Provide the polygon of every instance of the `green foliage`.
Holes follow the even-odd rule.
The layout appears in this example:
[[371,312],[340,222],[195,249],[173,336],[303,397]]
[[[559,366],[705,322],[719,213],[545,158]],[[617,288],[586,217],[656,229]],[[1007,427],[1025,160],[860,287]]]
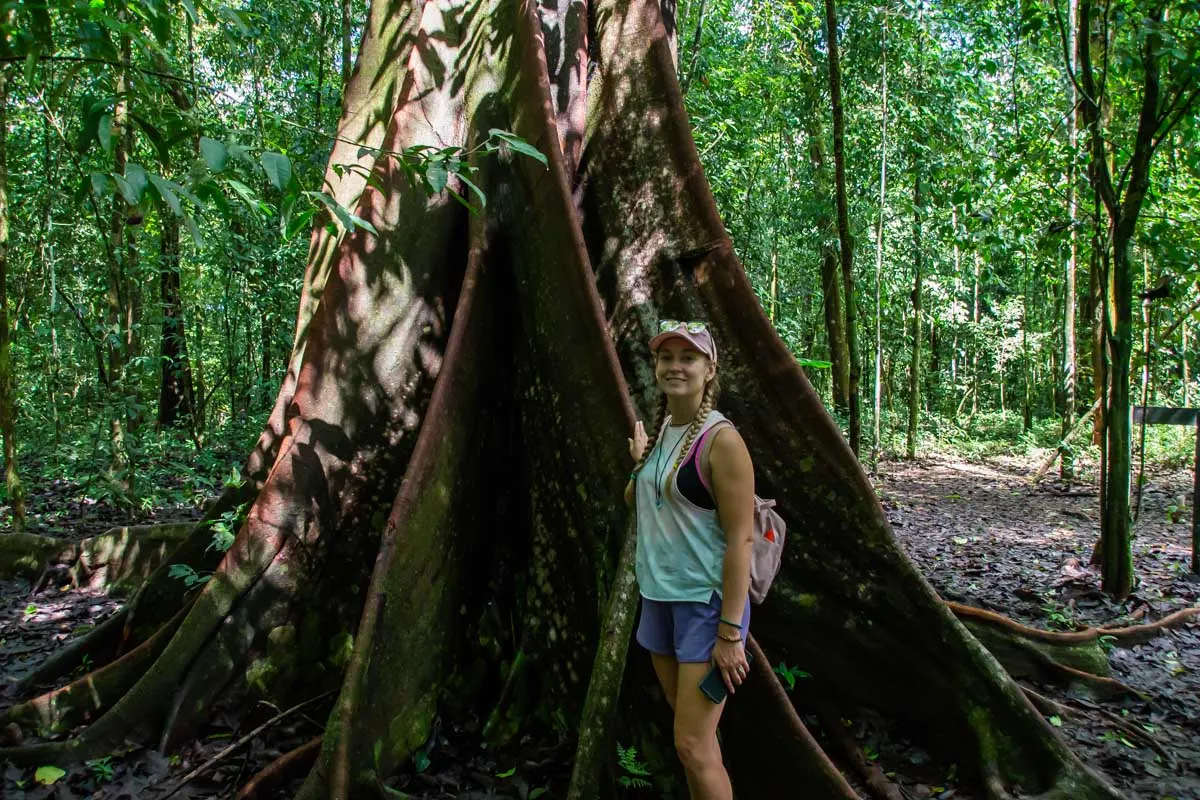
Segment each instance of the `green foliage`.
[[47,786],[53,785],[66,776],[67,772],[59,767],[52,765],[44,765],[37,768],[34,779],[37,784]]
[[783,681],[786,684],[789,691],[795,689],[796,679],[802,679],[811,677],[810,673],[796,667],[792,667],[781,661],[773,670]]
[[170,565],[168,573],[170,577],[182,580],[187,588],[193,588],[206,582],[211,578],[211,574],[199,574],[191,565],[177,563]]
[[102,758],[88,760],[85,764],[94,781],[98,784],[103,784],[112,780],[115,775],[112,756],[107,756]]
[[622,787],[630,789],[650,789],[653,785],[649,779],[653,774],[649,765],[640,760],[636,746],[623,747],[618,741],[617,746],[618,765],[622,773],[618,778],[618,782]]

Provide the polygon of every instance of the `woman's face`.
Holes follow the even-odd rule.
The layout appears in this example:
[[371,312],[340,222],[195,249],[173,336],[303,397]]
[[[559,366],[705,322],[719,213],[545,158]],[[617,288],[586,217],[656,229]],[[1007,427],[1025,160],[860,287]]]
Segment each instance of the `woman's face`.
[[660,390],[669,397],[673,396],[684,397],[702,393],[706,382],[715,376],[716,366],[707,356],[694,349],[691,344],[681,338],[671,338],[664,341],[657,351],[655,366],[656,381]]

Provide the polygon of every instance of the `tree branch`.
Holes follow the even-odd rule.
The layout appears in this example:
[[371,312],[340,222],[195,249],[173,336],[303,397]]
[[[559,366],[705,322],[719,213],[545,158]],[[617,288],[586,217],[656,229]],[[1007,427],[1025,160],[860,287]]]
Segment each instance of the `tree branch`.
[[[132,69],[143,74],[161,78],[174,82],[195,84],[196,82],[169,72],[144,68],[123,64],[119,62],[93,57],[71,56],[39,56],[39,61],[46,61],[94,64],[116,68],[125,68]],[[26,58],[21,56],[0,57],[0,63],[24,63]]]

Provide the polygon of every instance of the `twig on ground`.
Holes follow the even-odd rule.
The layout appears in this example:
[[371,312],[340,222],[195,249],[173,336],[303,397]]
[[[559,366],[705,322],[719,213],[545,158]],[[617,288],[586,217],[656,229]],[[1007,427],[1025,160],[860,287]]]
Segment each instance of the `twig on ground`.
[[1175,766],[1175,760],[1156,738],[1147,731],[1096,705],[1082,700],[1072,700],[1073,705],[1051,699],[1027,687],[1022,687],[1027,696],[1038,710],[1044,714],[1055,714],[1075,718],[1086,717],[1086,711],[1094,712],[1115,728],[1126,734],[1129,738],[1137,740],[1155,752],[1171,767]]
[[266,729],[276,724],[297,711],[333,695],[334,691],[328,691],[298,704],[278,714],[257,727],[225,748],[217,754],[185,776],[167,793],[159,800],[167,800],[175,795],[188,783],[206,772],[225,758],[230,754],[250,741]]

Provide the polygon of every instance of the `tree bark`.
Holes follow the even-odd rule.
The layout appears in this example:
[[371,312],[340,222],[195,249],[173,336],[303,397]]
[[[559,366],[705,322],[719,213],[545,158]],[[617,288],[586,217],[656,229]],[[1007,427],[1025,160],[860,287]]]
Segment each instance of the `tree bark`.
[[[841,413],[849,415],[850,363],[842,300],[843,286],[840,280],[838,254],[833,237],[836,221],[836,211],[832,215],[823,201],[817,220],[817,229],[821,237],[820,270],[825,328],[829,349],[830,371],[833,405]],[[819,116],[815,111],[819,93],[814,82],[809,94],[815,110],[808,119],[809,154],[816,192],[822,198],[828,198],[836,206],[835,187],[831,185],[825,150],[824,135]]]
[[871,463],[873,470],[881,453],[882,379],[883,344],[882,335],[882,280],[884,229],[886,214],[886,195],[888,128],[887,44],[888,22],[885,15],[881,47],[881,94],[879,212],[876,241],[875,298],[875,310],[874,409]]
[[[1067,120],[1068,158],[1067,179],[1067,220],[1069,227],[1069,253],[1065,267],[1063,317],[1063,355],[1061,373],[1062,406],[1060,410],[1062,442],[1066,444],[1066,437],[1075,424],[1077,382],[1076,375],[1077,348],[1076,343],[1076,313],[1078,237],[1077,170],[1077,140],[1078,98],[1076,84],[1071,74],[1077,70],[1075,58],[1076,46],[1076,0],[1070,0],[1067,24],[1067,52],[1072,62],[1069,66],[1067,78],[1069,109]],[[1073,450],[1067,446],[1062,452],[1059,477],[1067,484],[1074,480],[1074,463]]]
[[7,115],[8,107],[10,68],[6,65],[0,68],[0,432],[3,436],[3,450],[7,500],[10,506],[12,531],[21,532],[25,527],[25,492],[18,474],[14,400],[15,396],[15,378],[11,357],[11,328],[8,318],[8,295],[7,284],[9,241],[9,210],[7,190],[8,179],[7,158],[8,123]]
[[180,233],[178,220],[165,205],[159,207],[160,233],[160,297],[162,320],[161,324],[160,357],[161,366],[158,423],[159,428],[176,426],[182,419],[194,432],[195,397],[183,319],[180,266]]
[[[806,535],[792,539],[770,600],[756,611],[755,639],[761,647],[752,689],[726,711],[726,730],[766,734],[726,736],[726,761],[743,796],[846,798],[847,789],[767,667],[778,658],[805,665],[833,709],[869,706],[896,720],[995,799],[1020,789],[1081,798],[1113,798],[1116,792],[1070,753],[995,660],[968,633],[905,557],[854,454],[764,314],[721,223],[692,141],[661,10],[646,0],[602,0],[587,9],[594,38],[590,85],[576,85],[588,108],[578,175],[571,175],[536,3],[467,2],[452,32],[443,27],[457,6],[376,0],[371,17],[397,23],[372,59],[367,41],[353,79],[373,88],[403,74],[367,113],[387,120],[386,150],[421,144],[472,147],[496,127],[512,130],[547,156],[547,167],[513,152],[475,158],[488,207],[472,216],[444,194],[428,197],[411,187],[390,155],[372,162],[373,181],[353,208],[380,233],[352,232],[315,251],[308,270],[325,276],[314,314],[300,320],[305,336],[294,379],[285,383],[283,439],[235,541],[158,658],[125,694],[69,743],[0,751],[0,758],[61,764],[102,755],[135,730],[150,730],[170,750],[224,702],[234,711],[264,692],[276,699],[342,686],[302,797],[367,797],[427,739],[434,713],[492,706],[490,737],[504,742],[538,719],[561,719],[564,732],[579,727],[608,608],[637,599],[613,591],[630,526],[618,499],[629,469],[626,441],[638,405],[647,412],[656,393],[646,343],[662,315],[706,318],[721,346],[722,404],[755,454],[760,489],[776,497],[785,516],[806,521]],[[601,696],[636,737],[656,737],[645,712],[656,691],[640,650]],[[465,680],[476,663],[485,679]],[[592,783],[605,796],[610,777]]]
[[923,322],[922,311],[923,247],[921,181],[919,169],[914,165],[913,214],[913,287],[911,295],[913,327],[909,374],[908,413],[906,451],[908,459],[915,459],[917,451],[919,423],[921,404],[921,363]]
[[845,323],[845,332],[848,366],[848,383],[847,396],[849,416],[849,444],[856,457],[860,452],[861,433],[860,389],[861,371],[857,340],[857,315],[854,295],[853,252],[853,239],[850,232],[847,195],[844,135],[844,116],[841,92],[841,77],[835,0],[825,0],[825,12],[829,65],[829,78],[833,127],[836,210]]

